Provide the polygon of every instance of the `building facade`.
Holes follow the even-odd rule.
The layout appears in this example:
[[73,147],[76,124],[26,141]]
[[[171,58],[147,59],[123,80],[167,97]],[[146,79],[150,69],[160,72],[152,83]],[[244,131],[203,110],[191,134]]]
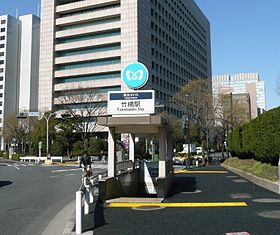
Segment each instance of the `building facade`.
[[[131,62],[139,61],[146,65],[150,74],[149,80],[143,89],[155,89],[156,102],[163,103],[171,97],[190,79],[202,78],[211,80],[210,24],[207,19],[193,0],[166,1],[152,0],[42,0],[41,11],[41,33],[39,83],[39,102],[38,106],[40,111],[55,110],[62,110],[61,101],[66,95],[85,94],[93,88],[99,88],[100,92],[124,90],[128,89],[123,84],[121,78],[121,71],[124,66]],[[170,104],[166,104],[168,113],[176,114],[176,110]]]
[[218,97],[218,95],[223,94],[231,94],[235,95],[242,94],[249,94],[250,100],[249,98],[250,104],[249,106],[251,110],[251,118],[255,118],[264,112],[266,108],[265,93],[265,81],[260,81],[258,73],[240,73],[242,74],[226,75],[220,75],[212,77],[212,89],[214,97]]
[[[19,110],[19,107],[24,107],[24,109],[29,111],[31,109],[33,111],[37,110],[38,104],[37,106],[38,94],[37,96],[38,85],[39,49],[39,19],[36,17],[31,15],[23,16],[18,19],[8,15],[0,16],[0,125],[1,131],[0,136],[3,137],[3,127],[5,126],[5,122],[9,114],[18,114]],[[4,141],[2,137],[1,146],[2,150],[4,147]]]

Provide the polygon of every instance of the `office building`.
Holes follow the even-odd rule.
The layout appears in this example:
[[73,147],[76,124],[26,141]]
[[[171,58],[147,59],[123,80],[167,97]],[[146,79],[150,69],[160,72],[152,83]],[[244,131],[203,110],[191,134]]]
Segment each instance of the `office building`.
[[[37,103],[38,97],[37,93],[38,87],[38,68],[39,64],[38,60],[39,46],[39,19],[36,17],[31,15],[23,16],[18,19],[8,15],[0,16],[0,125],[1,131],[0,136],[3,137],[3,128],[5,125],[5,121],[9,114],[17,114],[19,111],[19,107],[21,107],[28,111],[31,109],[33,111],[37,110]],[[4,147],[4,141],[2,137],[1,147],[2,151]]]
[[212,89],[214,97],[217,98],[221,94],[245,94],[245,93],[249,94],[250,99],[250,104],[251,114],[251,119],[256,117],[264,112],[266,108],[265,97],[265,85],[264,81],[260,81],[258,73],[240,73],[242,74],[228,75],[220,75],[212,77]]
[[[86,94],[93,88],[98,87],[101,93],[128,89],[123,84],[121,78],[121,69],[130,62],[138,61],[144,63],[149,70],[150,78],[143,89],[155,89],[156,102],[163,103],[171,97],[190,79],[200,78],[205,79],[211,79],[210,23],[193,0],[164,1],[153,0],[42,0],[41,11],[41,34],[39,84],[39,111],[64,109],[61,104],[64,96]],[[169,113],[177,114],[177,110],[167,103],[167,109]]]

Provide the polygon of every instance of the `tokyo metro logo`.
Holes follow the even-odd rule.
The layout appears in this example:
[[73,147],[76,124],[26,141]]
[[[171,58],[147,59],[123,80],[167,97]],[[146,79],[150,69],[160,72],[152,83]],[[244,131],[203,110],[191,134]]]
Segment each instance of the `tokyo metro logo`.
[[148,79],[148,71],[145,65],[139,62],[134,62],[136,63],[131,63],[124,67],[124,68],[121,75],[123,81],[129,88],[133,89],[137,89],[143,87],[146,83]]

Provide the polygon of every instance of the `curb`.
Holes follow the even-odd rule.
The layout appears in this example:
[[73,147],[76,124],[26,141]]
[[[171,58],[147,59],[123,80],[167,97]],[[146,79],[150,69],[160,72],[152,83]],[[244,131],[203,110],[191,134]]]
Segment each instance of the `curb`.
[[270,181],[259,177],[243,171],[232,167],[224,164],[221,164],[221,166],[241,176],[249,181],[250,181],[254,183],[259,186],[276,193],[279,194],[280,194],[280,185],[279,183]]

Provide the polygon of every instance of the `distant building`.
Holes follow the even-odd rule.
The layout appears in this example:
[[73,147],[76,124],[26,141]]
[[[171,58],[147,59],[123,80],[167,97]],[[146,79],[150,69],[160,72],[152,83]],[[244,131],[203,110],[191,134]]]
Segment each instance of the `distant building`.
[[[21,110],[33,111],[37,110],[38,102],[38,77],[39,55],[39,34],[40,22],[38,17],[31,15],[22,16],[18,19],[8,15],[0,16],[0,130],[1,128],[0,136],[3,137],[3,129],[6,117],[12,113],[16,114]],[[4,141],[2,137],[1,146],[2,150],[4,147]]]
[[[101,92],[127,90],[126,86],[121,81],[121,69],[130,62],[140,61],[147,66],[151,77],[143,89],[154,89],[156,101],[160,103],[167,101],[189,80],[198,78],[211,80],[210,24],[206,17],[193,0],[171,1],[147,0],[95,0],[42,0],[42,7],[41,11],[42,23],[41,33],[39,95],[39,110],[42,111],[63,109],[61,102],[64,96],[84,94],[97,87]],[[166,111],[172,114],[178,114],[178,110],[170,103],[165,104]]]
[[[220,75],[212,77],[212,89],[214,98],[220,95],[225,94],[233,94],[235,99],[239,97],[235,95],[241,95],[240,98],[244,99],[246,92],[249,96],[250,105],[247,105],[248,109],[250,106],[250,111],[251,115],[250,115],[252,119],[258,116],[264,112],[266,108],[265,93],[265,81],[260,81],[258,73],[240,73],[242,74],[228,75]],[[246,97],[245,100],[249,100]]]

